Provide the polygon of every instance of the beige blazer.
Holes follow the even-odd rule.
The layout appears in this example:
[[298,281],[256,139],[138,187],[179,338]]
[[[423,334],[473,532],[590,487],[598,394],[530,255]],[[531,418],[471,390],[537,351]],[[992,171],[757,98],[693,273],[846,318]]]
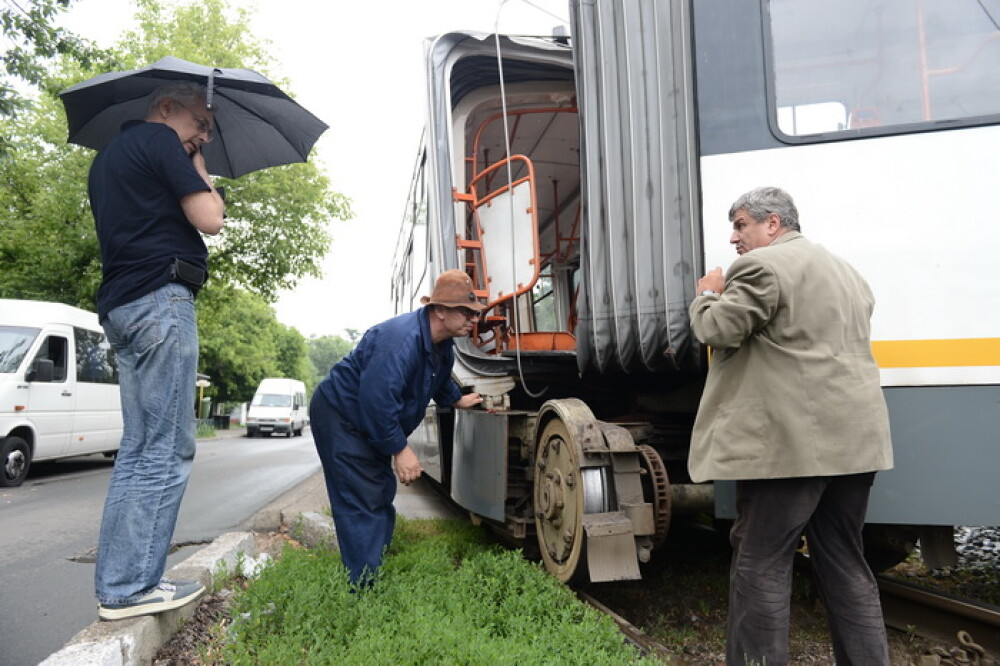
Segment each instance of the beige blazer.
[[693,432],[688,467],[693,481],[777,478],[838,475],[890,469],[893,463],[887,411],[870,345],[870,319],[875,302],[868,284],[853,267],[797,232],[786,232],[770,245],[742,255],[730,266],[723,295],[698,296],[688,309],[696,338],[714,349]]

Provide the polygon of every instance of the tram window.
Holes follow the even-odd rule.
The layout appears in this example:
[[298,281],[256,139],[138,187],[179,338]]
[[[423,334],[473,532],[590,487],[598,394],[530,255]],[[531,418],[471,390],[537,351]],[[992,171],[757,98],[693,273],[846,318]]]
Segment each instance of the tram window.
[[836,102],[783,107],[778,109],[778,127],[786,134],[796,136],[843,130],[847,125],[847,113],[843,104]]
[[538,280],[532,290],[532,301],[535,322],[534,331],[557,331],[563,329],[557,325],[556,307],[551,276],[545,275],[540,275]]
[[775,127],[789,138],[873,128],[899,132],[901,127],[944,121],[961,123],[1000,113],[1000,0],[953,0],[946,3],[927,0],[844,0],[834,3],[823,0],[764,0],[768,16]]

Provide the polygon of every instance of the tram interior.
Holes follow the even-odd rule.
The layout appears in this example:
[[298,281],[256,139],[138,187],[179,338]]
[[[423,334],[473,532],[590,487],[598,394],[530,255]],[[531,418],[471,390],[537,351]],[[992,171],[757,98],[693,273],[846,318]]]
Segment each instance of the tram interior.
[[581,198],[579,124],[572,83],[529,82],[507,87],[503,98],[499,86],[478,89],[461,100],[454,112],[456,174],[463,174],[455,180],[466,183],[465,191],[457,194],[456,218],[465,222],[457,242],[467,270],[473,275],[479,296],[489,305],[473,336],[480,350],[491,354],[510,355],[516,352],[536,354],[566,354],[575,351],[576,298],[580,264]]

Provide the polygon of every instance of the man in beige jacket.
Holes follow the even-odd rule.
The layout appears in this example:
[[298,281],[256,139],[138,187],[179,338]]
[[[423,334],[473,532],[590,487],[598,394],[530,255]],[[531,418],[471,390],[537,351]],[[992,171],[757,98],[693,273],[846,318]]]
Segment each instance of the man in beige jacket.
[[790,196],[779,188],[765,187],[744,194],[729,209],[733,230],[730,240],[740,255],[724,277],[719,267],[701,278],[689,313],[696,338],[713,349],[706,385],[692,435],[689,469],[693,481],[736,480],[737,518],[730,533],[733,550],[727,642],[727,664],[780,666],[786,662],[793,555],[804,532],[820,593],[826,607],[838,666],[889,664],[886,635],[875,581],[863,557],[861,532],[875,472],[893,467],[887,412],[870,346],[870,319],[875,302],[868,284],[854,268],[799,233],[798,213]]

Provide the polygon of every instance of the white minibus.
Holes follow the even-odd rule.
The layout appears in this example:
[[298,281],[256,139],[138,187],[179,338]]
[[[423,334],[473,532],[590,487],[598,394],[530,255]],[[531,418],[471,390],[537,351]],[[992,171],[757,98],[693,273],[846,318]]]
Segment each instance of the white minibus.
[[288,437],[301,435],[303,429],[309,420],[305,386],[302,381],[285,378],[267,378],[262,380],[249,407],[246,424],[248,437],[263,436],[276,432],[283,433]]
[[0,299],[0,487],[18,486],[24,481],[32,462],[96,453],[111,455],[117,451],[122,433],[122,420],[116,356],[99,324],[97,314],[63,304],[22,300]]

